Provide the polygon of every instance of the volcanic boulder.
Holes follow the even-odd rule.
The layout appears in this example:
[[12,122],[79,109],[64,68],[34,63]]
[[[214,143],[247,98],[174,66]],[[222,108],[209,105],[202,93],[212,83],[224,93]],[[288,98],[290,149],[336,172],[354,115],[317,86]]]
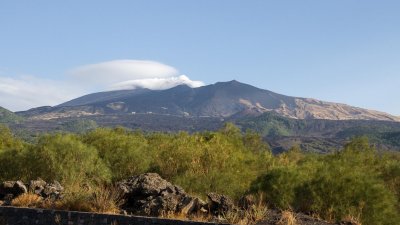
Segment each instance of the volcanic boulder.
[[215,215],[223,215],[235,209],[234,201],[227,196],[215,193],[210,193],[207,195],[208,199],[210,212]]
[[1,183],[0,184],[0,198],[2,199],[6,196],[10,196],[11,194],[13,198],[14,198],[22,194],[27,193],[28,190],[24,183],[21,181],[5,181]]
[[22,194],[29,192],[36,194],[44,198],[50,198],[54,200],[62,198],[62,193],[64,189],[59,182],[55,181],[51,183],[49,183],[39,178],[36,180],[32,180],[25,184],[21,181],[5,181],[0,184],[0,199],[4,199],[15,198]]
[[131,177],[125,180],[118,182],[117,186],[123,194],[123,197],[125,201],[123,208],[129,212],[136,214],[140,214],[154,216],[159,216],[171,213],[178,213],[190,214],[201,209],[203,207],[205,207],[205,203],[196,197],[189,196],[181,187],[174,185],[160,177],[157,173],[146,173],[140,175]]

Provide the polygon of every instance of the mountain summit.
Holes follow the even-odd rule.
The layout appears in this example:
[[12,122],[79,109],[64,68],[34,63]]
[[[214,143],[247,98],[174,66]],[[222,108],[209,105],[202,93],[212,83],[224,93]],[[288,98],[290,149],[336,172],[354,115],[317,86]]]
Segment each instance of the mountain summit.
[[130,114],[158,114],[197,117],[222,117],[258,115],[267,112],[273,112],[286,117],[296,119],[316,119],[339,120],[373,120],[400,121],[400,118],[386,113],[354,107],[344,104],[327,102],[308,98],[291,97],[265,90],[233,80],[228,82],[220,82],[210,85],[194,88],[185,85],[181,85],[165,90],[158,90],[140,89],[103,92],[86,95],[59,105],[54,107],[32,109],[25,112],[20,112],[20,114],[37,118],[46,119],[84,115]]

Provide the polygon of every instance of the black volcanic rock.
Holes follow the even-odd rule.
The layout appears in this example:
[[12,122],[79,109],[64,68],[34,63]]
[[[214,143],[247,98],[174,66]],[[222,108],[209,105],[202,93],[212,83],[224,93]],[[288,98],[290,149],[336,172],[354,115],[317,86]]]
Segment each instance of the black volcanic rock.
[[172,184],[155,173],[146,173],[140,175],[131,177],[125,180],[123,180],[117,183],[117,187],[121,192],[125,201],[123,207],[126,211],[144,215],[159,216],[163,215],[165,213],[177,213],[190,214],[201,210],[205,203],[197,198],[189,195],[180,187]]
[[1,183],[0,184],[0,199],[4,198],[5,196],[10,195],[13,197],[16,197],[20,195],[28,192],[28,190],[24,183],[21,181],[5,181]]

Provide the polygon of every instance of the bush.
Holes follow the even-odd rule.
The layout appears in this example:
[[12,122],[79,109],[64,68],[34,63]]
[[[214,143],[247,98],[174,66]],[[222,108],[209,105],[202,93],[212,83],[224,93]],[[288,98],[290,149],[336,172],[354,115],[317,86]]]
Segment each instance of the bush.
[[8,128],[0,124],[0,152],[5,149],[21,149],[25,146],[23,146],[23,142],[14,137],[14,136]]
[[24,156],[26,145],[22,141],[15,138],[7,127],[0,126],[0,180],[17,180],[23,178],[28,171],[26,170]]
[[137,175],[146,172],[149,168],[151,156],[148,154],[147,141],[143,135],[139,132],[131,133],[121,128],[115,129],[97,129],[83,136],[83,142],[97,149],[100,157],[112,173],[112,179],[117,180],[124,179],[130,176]]
[[26,155],[26,150],[22,149],[6,149],[1,152],[0,153],[0,181],[5,180],[25,180],[29,179],[29,176],[30,170],[27,166]]
[[[262,172],[266,171],[272,157],[270,152],[260,139],[259,136],[245,139],[235,127],[228,125],[218,132],[207,132],[190,135],[184,132],[176,134],[153,134],[148,137],[149,143],[154,159],[151,167],[154,172],[158,172],[163,177],[180,185],[188,191],[202,195],[208,192],[217,192],[227,194],[235,198],[245,193],[250,186],[250,183]],[[251,148],[246,147],[246,144],[251,145]]]
[[255,192],[261,191],[265,193],[265,196],[267,203],[276,208],[285,209],[289,209],[295,203],[296,193],[296,189],[305,182],[305,178],[297,168],[291,167],[285,168],[277,168],[270,171],[265,175],[259,178],[253,183],[252,187],[252,191]]
[[396,210],[396,200],[394,195],[386,188],[384,183],[376,178],[373,174],[355,170],[354,168],[341,165],[335,165],[331,163],[317,174],[314,179],[307,183],[301,188],[307,195],[300,196],[296,201],[307,202],[307,198],[311,200],[309,205],[303,208],[304,211],[311,211],[318,212],[323,218],[341,220],[350,215],[360,219],[363,224],[394,224],[397,215]]
[[272,206],[282,209],[293,209],[297,211],[317,213],[324,219],[338,221],[349,217],[356,218],[364,224],[393,224],[399,219],[398,214],[399,201],[392,189],[398,186],[398,177],[396,163],[387,159],[378,154],[365,138],[358,138],[349,142],[341,152],[320,156],[306,155],[293,150],[276,158],[275,168],[269,171],[252,184],[252,191],[260,191],[265,193],[267,202]]
[[86,145],[79,140],[75,135],[67,134],[57,134],[55,135],[48,135],[41,137],[36,145],[31,147],[25,154],[27,167],[29,168],[30,173],[28,177],[32,179],[39,177],[43,178],[45,180],[58,180],[65,184],[94,181],[105,182],[110,181],[110,171],[104,164],[99,157],[95,148]]

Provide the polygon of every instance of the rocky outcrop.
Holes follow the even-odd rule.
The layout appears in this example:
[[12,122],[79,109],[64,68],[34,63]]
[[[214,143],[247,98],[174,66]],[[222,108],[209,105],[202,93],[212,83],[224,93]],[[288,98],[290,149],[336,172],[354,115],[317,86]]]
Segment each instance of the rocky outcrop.
[[210,193],[207,195],[209,202],[209,204],[208,204],[210,212],[214,215],[223,215],[235,209],[234,201],[227,196],[215,193]]
[[54,200],[62,198],[62,193],[64,189],[59,182],[55,181],[51,183],[48,183],[43,180],[39,178],[38,180],[32,180],[25,184],[21,181],[5,181],[0,184],[0,199],[7,200],[18,197],[18,196],[28,192],[36,194],[46,199],[52,199]]
[[59,182],[55,181],[51,183],[48,183],[43,180],[39,178],[38,180],[31,180],[28,184],[28,185],[30,192],[34,193],[44,198],[50,198],[54,200],[59,199],[62,197],[62,193],[64,189]]
[[125,180],[118,182],[117,187],[122,192],[125,203],[123,207],[126,211],[137,214],[156,216],[166,215],[170,213],[180,213],[189,214],[203,210],[206,208],[206,203],[195,197],[188,195],[181,187],[174,185],[160,177],[157,173],[147,173],[140,175],[131,177]]
[[16,197],[22,194],[27,193],[28,190],[25,184],[21,181],[5,181],[0,184],[0,198],[3,199],[7,196]]

